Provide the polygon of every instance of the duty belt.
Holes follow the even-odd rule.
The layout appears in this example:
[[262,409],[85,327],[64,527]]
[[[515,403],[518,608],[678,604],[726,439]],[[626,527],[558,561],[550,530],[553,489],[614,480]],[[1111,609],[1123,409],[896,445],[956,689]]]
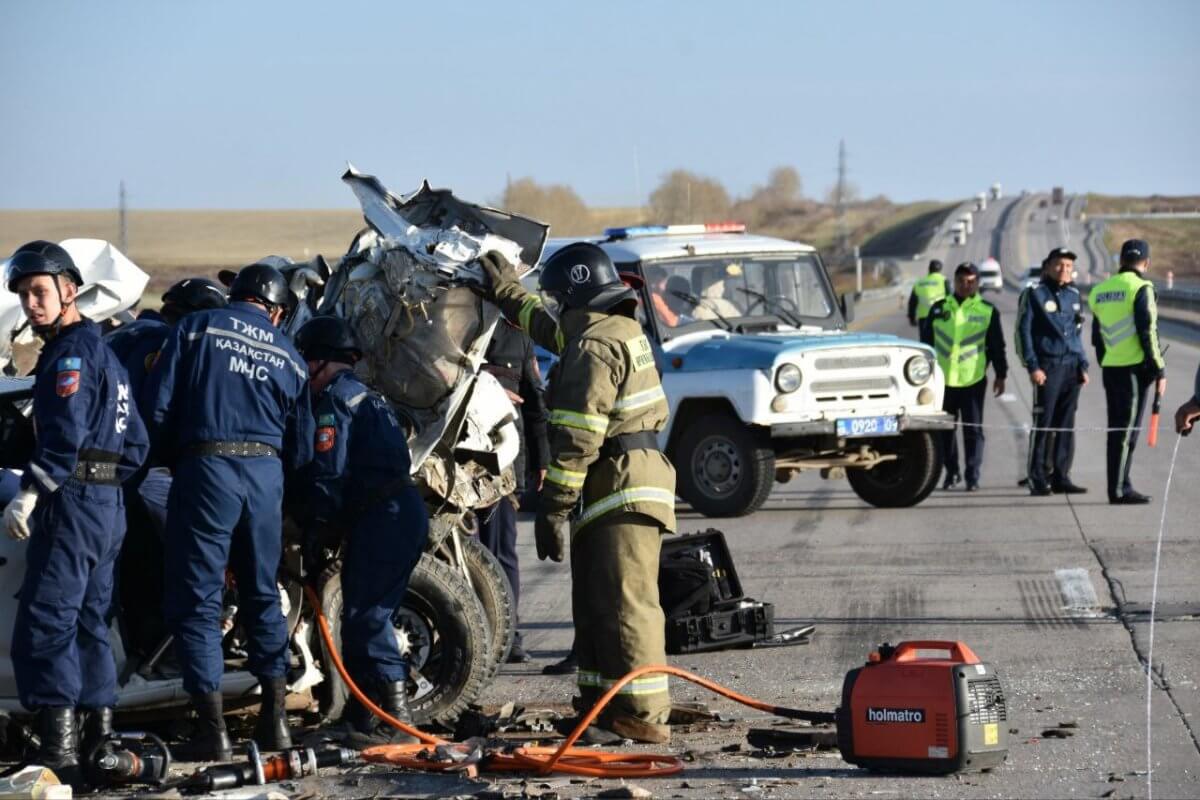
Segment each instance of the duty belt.
[[117,463],[110,461],[95,461],[81,460],[77,462],[72,476],[81,482],[106,485],[117,485],[121,482],[117,478]]
[[656,432],[648,431],[643,431],[621,434],[606,439],[599,451],[601,457],[611,458],[637,450],[659,450]]
[[269,444],[257,442],[207,441],[190,444],[185,450],[187,454],[197,456],[255,457],[261,457],[265,456],[278,457],[278,450]]

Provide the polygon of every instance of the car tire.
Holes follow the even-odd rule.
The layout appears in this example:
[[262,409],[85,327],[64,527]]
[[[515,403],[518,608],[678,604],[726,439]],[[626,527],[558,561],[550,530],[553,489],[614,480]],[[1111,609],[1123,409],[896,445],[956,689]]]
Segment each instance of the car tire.
[[910,431],[899,436],[871,440],[870,445],[881,454],[898,456],[897,460],[880,463],[872,469],[854,468],[847,470],[847,478],[852,488],[861,499],[873,506],[883,508],[898,508],[915,506],[925,499],[935,488],[942,466],[941,452],[931,431]]
[[487,618],[490,632],[490,670],[489,679],[493,677],[507,658],[515,636],[517,616],[516,604],[511,586],[500,562],[483,544],[476,536],[461,535],[463,556],[472,586]]
[[728,517],[743,516],[754,512],[764,504],[774,485],[775,457],[768,439],[727,414],[711,414],[689,423],[670,456],[677,469],[678,494],[697,511],[709,517]]
[[[437,723],[452,728],[458,717],[480,694],[491,674],[489,628],[482,606],[464,575],[429,555],[423,554],[411,575],[404,600],[393,618],[398,634],[408,637],[413,669],[427,682],[425,686],[410,678],[410,708],[416,724]],[[317,633],[325,666],[325,680],[314,689],[322,716],[326,720],[338,719],[344,710],[348,689],[329,659],[322,637]],[[341,650],[341,620],[342,598],[340,574],[334,574],[326,581],[321,592],[322,602],[336,647]]]

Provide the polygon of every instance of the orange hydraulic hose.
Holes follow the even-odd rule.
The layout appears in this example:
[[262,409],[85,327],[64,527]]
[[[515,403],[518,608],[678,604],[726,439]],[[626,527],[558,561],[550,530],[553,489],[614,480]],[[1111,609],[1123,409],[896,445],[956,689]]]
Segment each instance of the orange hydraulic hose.
[[[826,722],[834,719],[832,714],[789,709],[748,697],[688,671],[667,665],[649,665],[635,669],[617,681],[581,719],[563,743],[557,747],[518,747],[505,752],[489,751],[482,755],[479,766],[486,771],[529,772],[540,774],[557,773],[604,778],[634,778],[661,777],[677,774],[683,770],[683,762],[674,755],[642,753],[617,753],[572,747],[577,740],[625,685],[642,676],[650,674],[668,674],[687,680],[722,696],[752,708],[782,716]],[[466,758],[470,746],[450,742],[425,733],[392,717],[369,700],[354,683],[343,665],[316,593],[307,583],[304,589],[314,609],[321,634],[334,665],[354,697],[379,718],[390,725],[421,740],[419,744],[393,744],[368,747],[361,752],[364,759],[424,771],[452,771],[462,767],[450,758],[438,760],[430,758],[431,748],[454,751]]]

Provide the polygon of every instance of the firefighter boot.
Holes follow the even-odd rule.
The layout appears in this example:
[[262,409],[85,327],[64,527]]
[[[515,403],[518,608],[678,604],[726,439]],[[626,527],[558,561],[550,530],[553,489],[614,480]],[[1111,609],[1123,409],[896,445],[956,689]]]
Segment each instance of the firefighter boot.
[[[408,701],[405,681],[379,683],[379,692],[381,699],[381,708],[397,720],[413,727],[413,720]],[[385,736],[389,744],[415,744],[421,741],[416,737],[394,728],[386,723],[381,723],[376,732]]]
[[286,712],[286,700],[287,686],[286,677],[280,677],[260,678],[261,699],[259,715],[253,733],[253,738],[261,751],[274,752],[292,748],[292,739]]
[[42,707],[37,712],[37,731],[41,742],[32,763],[47,767],[53,771],[61,783],[68,783],[77,789],[83,789],[83,778],[78,759],[76,718],[74,707]]
[[81,752],[86,760],[107,736],[113,733],[113,709],[109,707],[103,707],[82,711],[80,715],[83,719],[81,742]]
[[223,719],[223,702],[221,693],[218,691],[205,694],[192,695],[192,704],[197,716],[195,732],[190,741],[173,749],[172,754],[178,759],[184,761],[198,761],[227,762],[232,760],[232,744]]

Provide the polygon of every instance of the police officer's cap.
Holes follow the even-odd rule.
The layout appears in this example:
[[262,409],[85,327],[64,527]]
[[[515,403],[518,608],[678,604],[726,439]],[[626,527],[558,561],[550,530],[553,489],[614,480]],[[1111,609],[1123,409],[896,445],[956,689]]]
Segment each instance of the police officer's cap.
[[1150,256],[1150,247],[1147,241],[1137,239],[1132,239],[1124,242],[1121,248],[1120,255],[1121,263],[1134,264],[1149,260]]
[[296,334],[295,345],[305,360],[320,361],[339,361],[347,363],[353,363],[362,357],[362,351],[352,327],[345,319],[334,316],[323,315],[314,317],[304,324]]
[[32,275],[65,275],[77,286],[81,286],[83,282],[82,274],[67,251],[59,245],[49,241],[38,240],[21,245],[4,264],[5,281],[9,291],[16,292],[18,281]]
[[1064,247],[1057,247],[1051,250],[1044,263],[1048,264],[1058,259],[1066,259],[1074,261],[1078,259],[1075,253]]
[[967,275],[978,276],[978,268],[973,262],[963,262],[958,265],[955,270],[955,276],[962,275]]
[[944,266],[942,261],[938,259],[932,259],[929,263],[928,269],[930,273],[941,272]]
[[242,268],[234,279],[229,289],[228,295],[231,300],[255,300],[269,306],[283,306],[287,304],[289,296],[289,289],[287,280],[281,271],[273,265],[259,262]]
[[543,265],[539,281],[542,290],[557,296],[568,308],[585,308],[601,311],[607,310],[624,301],[636,299],[636,292],[625,284],[609,256],[601,247],[589,242],[575,242],[556,251]]
[[164,308],[171,307],[183,315],[195,311],[222,308],[227,305],[225,289],[216,282],[206,278],[187,278],[172,285],[164,294],[162,299]]

